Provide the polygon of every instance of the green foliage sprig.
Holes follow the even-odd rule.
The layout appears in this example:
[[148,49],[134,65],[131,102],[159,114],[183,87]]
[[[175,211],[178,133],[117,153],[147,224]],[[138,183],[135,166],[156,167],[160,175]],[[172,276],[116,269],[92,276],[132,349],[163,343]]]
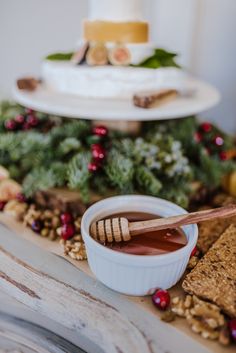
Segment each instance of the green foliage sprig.
[[177,64],[176,60],[177,54],[175,53],[169,52],[163,49],[157,48],[159,49],[155,49],[153,55],[145,59],[141,62],[139,64],[133,65],[131,66],[147,68],[156,69],[163,67],[174,67],[178,68],[181,67]]
[[37,116],[40,120],[39,128],[26,131],[19,131],[8,132],[4,126],[5,121],[24,111],[22,107],[4,102],[0,107],[0,164],[8,168],[12,177],[22,182],[25,194],[30,197],[37,191],[59,186],[65,186],[75,190],[79,190],[85,202],[89,202],[91,190],[103,194],[112,193],[142,193],[165,198],[187,207],[191,191],[191,181],[198,180],[208,187],[216,187],[220,185],[222,177],[227,173],[236,169],[235,161],[221,161],[216,147],[212,148],[212,155],[207,154],[206,144],[212,144],[212,137],[220,133],[224,140],[225,149],[235,148],[232,138],[215,127],[211,131],[212,136],[208,134],[204,143],[196,142],[195,135],[199,128],[199,122],[193,117],[183,119],[176,121],[146,123],[143,128],[141,137],[135,137],[116,132],[110,132],[103,142],[108,155],[97,172],[93,173],[88,170],[88,164],[92,161],[91,144],[100,142],[101,137],[93,135],[90,122],[83,120],[57,118],[37,113]]
[[72,56],[73,56],[74,52],[70,52],[64,53],[60,52],[58,53],[48,54],[50,55],[46,56],[46,60],[53,61],[67,61],[71,60]]

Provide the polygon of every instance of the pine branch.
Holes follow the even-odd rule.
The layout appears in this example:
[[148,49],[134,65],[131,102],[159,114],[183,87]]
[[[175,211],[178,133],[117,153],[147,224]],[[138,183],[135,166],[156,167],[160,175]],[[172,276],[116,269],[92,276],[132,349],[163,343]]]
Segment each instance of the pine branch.
[[57,181],[54,174],[52,170],[48,170],[42,167],[41,168],[33,169],[25,178],[23,182],[23,191],[27,198],[33,196],[36,191],[41,190],[46,190],[56,186]]
[[81,152],[73,157],[71,161],[69,162],[68,167],[68,171],[67,175],[68,181],[68,185],[71,189],[75,189],[79,190],[84,201],[87,202],[89,201],[89,180],[91,176],[90,172],[88,170],[88,165],[91,159],[91,156],[89,152]]
[[140,167],[136,169],[135,175],[136,183],[137,181],[138,188],[142,193],[146,193],[150,195],[157,196],[160,194],[160,190],[162,189],[162,184],[157,178],[154,174],[154,173],[150,171],[147,167],[141,166]]
[[108,157],[106,165],[104,169],[106,175],[110,184],[117,187],[119,191],[124,192],[131,192],[133,189],[133,184],[134,168],[133,163],[131,159],[127,158],[115,149],[112,149],[109,154]]
[[53,187],[65,185],[66,181],[66,171],[67,169],[65,164],[58,162],[54,162],[50,168],[41,167],[33,169],[25,178],[23,182],[23,190],[26,196],[29,197],[33,196],[34,193],[39,190],[46,190]]
[[68,153],[77,151],[78,152],[81,147],[81,143],[77,138],[73,137],[67,137],[60,143],[59,148],[59,153],[63,156],[68,154]]

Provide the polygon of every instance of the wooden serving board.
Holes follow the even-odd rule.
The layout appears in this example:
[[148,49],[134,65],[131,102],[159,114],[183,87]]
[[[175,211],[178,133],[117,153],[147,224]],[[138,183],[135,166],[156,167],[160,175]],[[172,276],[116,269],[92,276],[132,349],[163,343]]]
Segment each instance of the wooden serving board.
[[[93,350],[89,345],[83,348],[90,352],[96,353],[94,349],[94,343],[97,347],[97,352],[122,353],[179,353],[205,353],[210,352],[219,353],[235,351],[235,347],[222,347],[216,342],[204,339],[200,336],[192,332],[184,319],[178,318],[170,324],[165,323],[160,320],[160,313],[152,304],[150,297],[134,297],[122,295],[107,288],[96,280],[90,270],[87,261],[76,261],[64,255],[63,250],[60,244],[38,236],[20,223],[8,216],[0,214],[0,290],[39,313],[44,315],[67,328],[78,332],[93,342]],[[172,295],[179,295],[183,293],[179,285],[170,291]]]

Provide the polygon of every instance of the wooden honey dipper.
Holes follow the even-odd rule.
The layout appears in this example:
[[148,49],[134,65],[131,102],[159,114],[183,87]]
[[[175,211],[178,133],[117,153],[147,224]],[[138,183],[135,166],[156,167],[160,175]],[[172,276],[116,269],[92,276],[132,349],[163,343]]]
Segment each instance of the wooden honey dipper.
[[195,212],[182,215],[175,216],[164,218],[159,218],[151,220],[142,221],[134,222],[129,222],[126,218],[122,217],[113,218],[100,220],[92,223],[90,227],[91,236],[96,240],[102,243],[109,242],[109,243],[114,242],[128,241],[132,238],[130,237],[140,234],[146,233],[152,231],[156,231],[171,228],[171,229],[180,227],[186,225],[192,224],[217,218],[228,217],[236,215],[236,204],[232,204],[223,207]]

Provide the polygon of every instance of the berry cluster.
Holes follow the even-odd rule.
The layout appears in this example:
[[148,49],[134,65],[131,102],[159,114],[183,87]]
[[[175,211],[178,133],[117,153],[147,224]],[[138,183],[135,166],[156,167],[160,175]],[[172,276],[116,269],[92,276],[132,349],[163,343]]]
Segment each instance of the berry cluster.
[[7,131],[29,130],[38,127],[39,123],[39,120],[35,112],[31,109],[25,109],[25,113],[24,114],[20,114],[11,119],[6,120],[4,125]]
[[[74,219],[71,213],[65,212],[66,213],[61,213],[58,221],[57,228],[61,223],[60,230],[60,237],[64,240],[68,240],[72,238],[75,234],[76,231],[74,223]],[[42,234],[41,233],[41,232],[45,226],[45,218],[43,221],[42,216],[41,218],[35,219],[31,224],[31,228],[34,232]],[[51,216],[51,211],[47,211]],[[49,220],[50,219],[47,219],[47,224]]]
[[[106,151],[102,144],[100,143],[96,143],[91,145],[92,160],[88,165],[88,170],[93,173],[94,172],[98,171],[102,166],[102,164],[106,156]],[[107,136],[108,132],[108,129],[104,126],[95,126],[92,131],[93,135],[97,136],[98,137],[102,140],[103,139]]]
[[65,212],[67,213],[63,213],[60,215],[61,227],[61,237],[63,240],[67,240],[72,238],[75,234],[76,229],[75,228],[74,223],[74,219],[71,213]]
[[201,143],[205,148],[206,153],[210,155],[214,155],[215,154],[223,161],[228,159],[228,157],[225,148],[225,143],[224,138],[215,128],[212,124],[208,122],[205,122],[201,124],[200,125],[194,136],[195,142],[197,143]]

